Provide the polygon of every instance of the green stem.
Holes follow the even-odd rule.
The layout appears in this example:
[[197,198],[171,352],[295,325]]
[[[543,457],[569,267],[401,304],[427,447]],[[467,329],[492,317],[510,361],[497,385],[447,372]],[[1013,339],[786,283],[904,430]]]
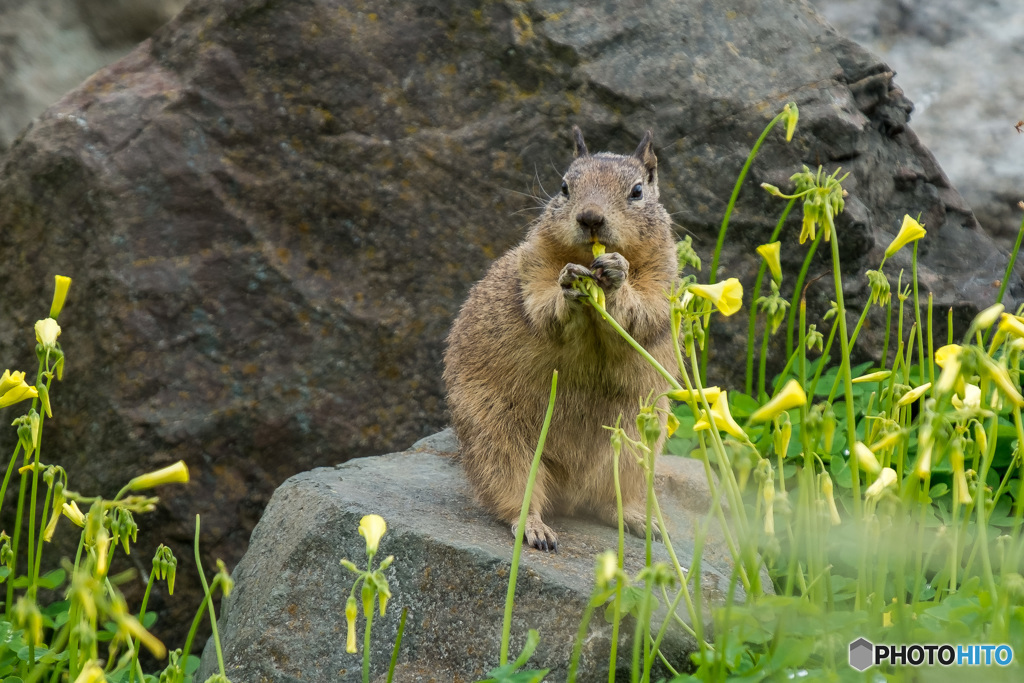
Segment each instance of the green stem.
[[[797,277],[794,292],[802,292],[805,279],[810,266],[811,261],[825,233],[822,230],[814,239],[805,257]],[[787,318],[786,356],[793,354],[793,335],[796,318],[796,313],[795,308],[791,306]]]
[[[753,146],[737,178],[720,227],[709,275],[709,284],[715,284],[719,261],[730,219],[746,176],[762,144],[776,124],[782,119],[786,112],[785,110],[774,117],[765,128]],[[700,368],[700,375],[703,381],[706,376],[707,354],[707,344],[702,349],[702,358]],[[708,330],[707,324],[704,330],[706,339]]]
[[[751,306],[749,311],[747,357],[745,381],[745,393],[753,396],[753,353],[757,311],[755,306]],[[776,241],[789,214],[798,199],[792,198],[781,215],[771,236],[768,243]],[[751,301],[756,301],[760,294],[762,282],[767,269],[767,264],[762,260],[755,281]]]
[[[140,608],[139,621],[144,627],[144,620],[149,599],[152,587],[156,579],[156,568],[154,567],[151,572]],[[141,640],[137,639],[134,642],[132,660],[129,675],[129,679],[128,683],[134,683],[135,679],[135,669],[138,664],[138,654]]]
[[1009,259],[1005,273],[1001,283],[995,303],[1002,303],[1009,279],[1011,278],[1016,259],[1021,247],[1024,236],[1024,220],[1023,218],[1019,229],[1017,238]]
[[374,609],[371,608],[365,615],[366,619],[366,626],[364,634],[364,643],[362,669],[363,683],[369,683],[370,679],[370,663],[371,641],[371,633],[374,614]]
[[[846,417],[847,439],[848,447],[852,449],[856,439],[856,427],[852,388],[852,375],[850,361],[850,345],[846,325],[846,313],[840,264],[837,235],[833,221],[829,220],[828,228],[831,234],[831,240],[834,283],[836,295],[838,324],[841,349],[841,366],[844,382],[844,393]],[[851,457],[852,489],[854,516],[861,520],[862,501],[860,495],[859,466],[856,459]]]
[[915,316],[918,332],[917,344],[919,367],[919,380],[918,385],[924,384],[927,380],[925,374],[925,363],[923,339],[925,328],[922,323],[919,293],[918,272],[918,250],[919,242],[915,240],[913,249],[912,268],[912,278],[914,302]]
[[213,601],[210,589],[203,570],[199,549],[200,527],[200,517],[197,513],[196,518],[196,525],[194,541],[194,554],[196,563],[196,567],[204,590],[205,600],[208,606],[213,640],[215,648],[219,669],[219,673],[226,678],[226,674]]
[[516,536],[505,605],[502,633],[500,656],[500,665],[504,666],[508,661],[508,654],[515,589],[527,518],[529,513],[530,500],[540,464],[541,457],[554,410],[558,373],[556,369],[552,376],[551,386],[548,405],[537,447],[533,459],[527,483],[519,520],[516,530]]
[[403,607],[397,632],[395,644],[393,648],[392,657],[389,666],[386,683],[392,683],[393,677],[403,636],[408,611],[408,607]]

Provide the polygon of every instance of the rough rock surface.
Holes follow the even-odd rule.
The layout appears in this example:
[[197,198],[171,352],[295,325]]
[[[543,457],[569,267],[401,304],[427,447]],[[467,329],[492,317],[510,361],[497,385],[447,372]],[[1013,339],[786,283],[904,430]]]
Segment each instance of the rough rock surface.
[[[806,3],[783,0],[654,1],[623,11],[615,3],[591,6],[562,0],[394,2],[383,8],[343,1],[213,0],[193,3],[127,57],[97,73],[46,111],[0,159],[0,356],[11,367],[33,367],[31,324],[45,313],[54,272],[76,279],[62,320],[68,377],[53,393],[58,404],[50,453],[66,466],[77,491],[114,493],[131,476],[183,457],[193,468],[193,482],[143,525],[140,570],[159,540],[189,558],[194,514],[202,513],[206,553],[235,564],[274,487],[296,471],[404,446],[444,425],[440,362],[444,335],[466,292],[496,256],[521,238],[534,200],[522,194],[555,187],[571,156],[569,125],[580,123],[593,150],[631,151],[647,127],[655,130],[663,200],[680,225],[693,233],[707,264],[735,175],[764,124],[790,99],[801,106],[800,129],[789,146],[777,131],[765,145],[740,198],[719,275],[751,281],[758,262],[753,247],[765,241],[783,206],[757,188],[763,180],[782,186],[804,164],[849,169],[847,210],[838,223],[854,309],[868,293],[858,274],[875,265],[905,212],[922,213],[929,230],[920,277],[940,309],[954,305],[961,320],[988,303],[1006,262],[906,122],[909,105],[880,61],[829,28]],[[746,325],[736,317],[716,327],[711,380],[737,387]],[[198,597],[183,570],[181,591],[161,623],[186,623]],[[795,215],[785,235],[784,263],[791,270],[802,258]],[[831,296],[822,284],[812,290],[812,308],[823,312]],[[868,325],[860,339],[874,344],[878,327]],[[908,263],[901,253],[888,272]]]
[[814,0],[828,20],[839,30],[874,51],[892,67],[903,90],[914,101],[913,126],[975,212],[985,229],[1011,246],[1021,224],[1020,200],[1024,200],[1024,137],[1013,128],[1024,116],[1024,80],[1020,76],[1024,45],[1024,13],[1019,0]]
[[[362,515],[382,514],[389,526],[378,553],[396,556],[387,576],[393,595],[384,618],[373,622],[372,675],[386,671],[402,607],[409,607],[396,681],[476,681],[497,664],[512,545],[508,526],[489,517],[476,502],[454,454],[458,444],[448,429],[414,445],[409,451],[315,470],[292,477],[276,491],[253,535],[249,550],[234,572],[236,586],[220,613],[219,628],[228,679],[240,681],[361,681],[361,656],[345,653],[346,626],[344,608],[354,577],[338,563],[343,557],[365,567],[365,540],[356,532]],[[511,649],[519,653],[529,628],[539,629],[542,641],[529,666],[553,669],[549,680],[563,680],[579,622],[593,588],[595,556],[618,545],[615,529],[580,519],[554,519],[560,542],[558,554],[527,550],[522,554],[513,621]],[[692,532],[707,513],[711,498],[703,468],[698,461],[670,456],[659,459],[656,488],[676,554],[685,568],[692,562]],[[701,566],[704,605],[723,602],[732,569],[722,539],[708,540]],[[578,680],[588,681],[606,678],[611,628],[597,612],[585,643]],[[666,655],[678,665],[695,646],[693,640],[672,629]],[[644,542],[631,536],[626,538],[626,571],[634,576],[644,563]],[[198,681],[218,671],[212,641],[207,644]],[[655,561],[668,561],[664,545],[655,543]],[[628,662],[621,658],[622,672],[628,677]],[[632,651],[627,638],[619,653]],[[360,649],[364,622],[360,616]]]
[[47,107],[98,69],[122,57],[184,6],[185,0],[20,0],[3,0],[0,4],[0,104],[0,151],[6,148],[21,130]]

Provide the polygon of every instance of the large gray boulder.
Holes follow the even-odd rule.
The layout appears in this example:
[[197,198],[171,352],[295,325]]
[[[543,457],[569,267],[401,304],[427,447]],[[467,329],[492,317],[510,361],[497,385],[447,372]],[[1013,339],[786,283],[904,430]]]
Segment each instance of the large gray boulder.
[[985,229],[1008,245],[1013,243],[1021,223],[1020,201],[1024,199],[1024,136],[1013,129],[1024,116],[1024,79],[1020,78],[1021,46],[1024,42],[1024,13],[1018,0],[813,0],[815,4],[836,28],[876,53],[897,72],[897,81],[915,103],[913,126],[975,212]]
[[[325,682],[361,680],[361,656],[345,653],[345,605],[354,577],[338,563],[344,557],[365,568],[365,541],[356,531],[363,514],[381,514],[389,525],[378,553],[396,556],[387,574],[393,595],[385,617],[374,621],[371,669],[375,678],[387,669],[402,607],[409,607],[396,681],[477,680],[498,663],[503,611],[513,545],[508,526],[489,517],[476,502],[454,455],[458,444],[449,430],[419,442],[408,451],[315,470],[292,477],[278,489],[253,534],[248,552],[234,571],[235,590],[222,606],[219,629],[228,678],[234,681]],[[580,620],[593,588],[596,555],[617,546],[616,530],[584,519],[554,519],[560,538],[558,554],[523,550],[512,627],[512,651],[519,653],[529,628],[540,630],[541,643],[530,662],[530,668],[552,668],[551,680],[563,680]],[[684,568],[692,565],[694,529],[708,513],[710,494],[702,465],[696,461],[668,455],[659,460],[656,488],[675,550]],[[731,568],[725,543],[714,533],[704,548],[701,579],[704,607],[721,604],[728,589]],[[592,681],[606,678],[611,629],[598,609],[586,639],[578,681]],[[678,667],[687,668],[696,643],[673,625],[664,653]],[[644,540],[626,537],[626,571],[633,576],[644,565]],[[625,622],[619,660],[620,673],[628,680],[633,621]],[[198,681],[218,670],[212,640],[206,646]],[[654,543],[654,561],[669,560],[663,544]],[[360,649],[364,622],[360,616]]]
[[23,0],[4,0],[0,5],[0,104],[0,151],[4,150],[25,126],[54,102],[97,70],[122,57],[183,7],[186,0]]
[[[143,577],[153,545],[162,540],[189,557],[194,514],[203,514],[204,552],[234,565],[274,488],[290,475],[316,466],[396,450],[445,424],[440,367],[444,336],[465,294],[496,256],[521,239],[536,194],[555,187],[571,156],[569,124],[580,123],[592,148],[629,152],[648,128],[655,130],[663,200],[708,263],[734,179],[763,125],[790,99],[802,110],[798,136],[787,146],[778,130],[766,143],[740,198],[718,277],[738,276],[749,286],[759,261],[753,249],[765,240],[783,206],[757,188],[763,180],[782,186],[804,164],[851,171],[840,239],[854,309],[867,296],[860,272],[874,266],[905,213],[922,214],[929,230],[920,274],[939,311],[952,305],[961,320],[989,302],[1006,261],[906,122],[910,107],[883,63],[831,29],[805,2],[768,0],[583,4],[566,0],[393,2],[380,9],[339,1],[211,0],[193,3],[125,58],[100,71],[41,115],[0,160],[0,357],[13,368],[33,368],[31,325],[45,313],[54,272],[76,279],[62,321],[68,358],[67,380],[53,391],[58,410],[48,453],[67,467],[76,491],[115,493],[130,476],[183,458],[193,467],[194,481],[145,524],[136,557]],[[742,316],[715,326],[711,381],[737,387],[746,343]],[[158,591],[151,602],[166,624],[188,624],[198,583],[182,571],[181,594],[168,604]],[[793,270],[805,253],[795,245],[799,216],[786,229],[785,266]],[[822,283],[812,289],[812,312],[825,310],[831,295]],[[879,326],[869,324],[860,338],[877,353]],[[11,430],[0,434],[0,451],[14,440]],[[889,271],[908,264],[901,254]]]

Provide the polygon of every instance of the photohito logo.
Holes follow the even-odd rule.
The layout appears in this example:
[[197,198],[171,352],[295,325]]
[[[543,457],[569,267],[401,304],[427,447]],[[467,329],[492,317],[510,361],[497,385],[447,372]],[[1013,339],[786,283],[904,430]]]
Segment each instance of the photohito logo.
[[869,667],[881,664],[919,666],[925,665],[958,666],[1008,666],[1013,660],[1013,649],[1007,645],[974,644],[970,645],[929,644],[893,645],[875,645],[864,638],[859,638],[849,644],[849,665],[862,673]]

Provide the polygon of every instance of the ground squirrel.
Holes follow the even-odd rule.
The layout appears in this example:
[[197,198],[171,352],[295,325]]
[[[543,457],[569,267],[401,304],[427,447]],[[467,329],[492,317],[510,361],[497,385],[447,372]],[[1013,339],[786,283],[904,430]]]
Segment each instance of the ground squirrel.
[[[497,260],[471,292],[451,330],[444,360],[449,407],[465,470],[482,503],[497,517],[514,525],[518,520],[530,467],[548,401],[552,370],[559,370],[557,399],[526,523],[525,540],[536,549],[556,550],[557,534],[541,520],[545,515],[591,513],[607,523],[617,525],[610,433],[601,427],[615,424],[619,416],[630,437],[635,438],[640,399],[667,389],[666,381],[592,309],[572,283],[579,278],[592,277],[605,292],[607,311],[666,368],[676,367],[670,335],[670,310],[666,294],[678,273],[670,218],[659,202],[657,163],[649,130],[632,156],[588,152],[581,131],[574,126],[575,158],[564,176],[560,193],[552,197],[522,243]],[[619,462],[625,521],[632,532],[643,535],[646,497],[642,468],[625,452]],[[591,246],[598,240],[608,251],[594,259]]]

